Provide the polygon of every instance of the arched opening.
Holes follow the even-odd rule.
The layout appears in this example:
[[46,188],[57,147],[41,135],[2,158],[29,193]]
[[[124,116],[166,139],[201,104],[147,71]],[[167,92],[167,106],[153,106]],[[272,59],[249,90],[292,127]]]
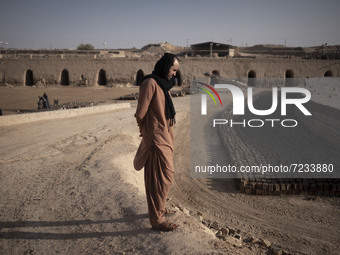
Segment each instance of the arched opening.
[[33,71],[31,70],[27,70],[25,76],[25,85],[30,86],[36,85],[34,83]]
[[70,85],[69,78],[69,74],[67,70],[65,68],[63,71],[62,69],[60,80],[60,85],[62,85],[66,86]]
[[180,70],[179,70],[176,72],[177,86],[181,86],[183,81],[182,79]]
[[144,72],[140,69],[137,71],[136,78],[136,85],[139,86],[140,86],[143,80],[144,76]]
[[218,70],[213,70],[212,73],[214,76],[219,77],[220,77],[220,71]]
[[5,71],[3,71],[2,74],[1,80],[1,84],[4,85],[6,84],[6,77],[5,79],[6,75],[5,77]]
[[324,77],[333,77],[333,72],[329,70],[324,73]]
[[294,78],[294,74],[293,70],[288,69],[290,70],[286,70],[285,75],[285,87],[294,87],[295,85],[293,81],[294,81],[293,78]]
[[285,78],[294,78],[294,74],[293,70],[289,70],[291,69],[287,70],[286,70],[285,74]]
[[250,70],[248,73],[248,78],[256,78],[256,72],[254,70]]
[[255,87],[256,83],[255,80],[256,82],[256,72],[254,70],[250,70],[248,73],[247,78],[248,76],[247,85],[250,87]]
[[101,69],[100,70],[98,74],[98,82],[97,80],[98,85],[107,85],[106,74],[105,70]]

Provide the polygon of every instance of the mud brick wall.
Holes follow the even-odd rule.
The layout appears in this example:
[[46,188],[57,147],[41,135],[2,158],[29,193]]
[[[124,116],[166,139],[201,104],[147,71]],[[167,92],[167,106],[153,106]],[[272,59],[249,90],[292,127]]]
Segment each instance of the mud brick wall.
[[285,194],[292,195],[304,195],[327,196],[340,196],[340,179],[240,179],[240,191],[246,194],[251,195],[281,195]]
[[[240,129],[232,128],[227,125],[221,125],[219,128],[220,135],[222,140],[230,154],[231,163],[235,165],[242,165],[246,162],[251,165],[259,165],[270,161],[274,155],[282,150],[281,157],[285,156],[285,153],[289,153],[291,144],[285,145],[282,140],[277,141],[277,134],[269,128],[263,137],[264,132],[256,133],[256,129],[248,131],[244,128]],[[274,175],[271,179],[257,178],[253,178],[249,175],[239,179],[239,185],[240,191],[250,195],[305,195],[328,196],[340,196],[340,179],[315,179],[275,178]],[[302,127],[299,132],[306,132],[319,137],[318,141],[324,141],[330,151],[339,151],[340,142],[339,131],[340,122],[339,118],[340,114],[339,110],[318,104],[314,102],[309,102],[306,106],[312,114],[312,116],[305,116],[297,108],[289,118],[295,118]],[[265,140],[277,142],[279,145],[272,148],[270,142],[266,144]],[[229,116],[231,109],[226,109],[225,116]],[[263,101],[268,100],[261,96],[257,100]],[[310,148],[306,147],[307,156]],[[310,153],[318,153],[321,151],[317,150]],[[297,163],[300,156],[296,155]],[[257,146],[261,144],[264,146]],[[271,149],[273,149],[273,155]]]
[[[54,57],[42,58],[6,58],[0,59],[0,80],[3,85],[7,83],[16,86],[25,86],[25,77],[28,70],[32,71],[34,83],[41,80],[45,81],[46,85],[60,85],[62,80],[62,75],[63,71],[67,71],[70,86],[74,86],[79,85],[82,75],[86,78],[90,86],[94,86],[98,85],[98,79],[101,69],[105,72],[106,79],[108,84],[121,83],[136,83],[139,74],[148,75],[153,69],[154,65],[158,58],[153,57],[104,59],[96,58],[81,58],[76,56],[73,58],[58,58]],[[334,77],[340,77],[340,60],[317,60],[289,59],[267,58],[269,59],[256,59],[218,58],[214,59],[206,58],[180,58],[181,65],[179,73],[184,84],[188,84],[193,77],[199,78],[203,78],[206,73],[219,73],[221,77],[228,78],[247,78],[249,74],[257,78],[285,78],[288,70],[291,76],[295,78],[320,77],[324,77],[326,72],[331,72]]]
[[[304,195],[327,196],[340,196],[340,179],[291,179],[240,179],[240,190],[246,194],[253,195],[281,195],[285,194],[294,195]],[[297,109],[294,112],[295,119],[297,119],[300,125],[302,124],[314,134],[319,136],[324,139],[333,144],[335,150],[339,151],[340,141],[339,131],[340,123],[339,117],[340,115],[340,111],[336,109],[313,102],[309,102],[306,106],[313,115],[310,117],[306,117],[301,111]]]

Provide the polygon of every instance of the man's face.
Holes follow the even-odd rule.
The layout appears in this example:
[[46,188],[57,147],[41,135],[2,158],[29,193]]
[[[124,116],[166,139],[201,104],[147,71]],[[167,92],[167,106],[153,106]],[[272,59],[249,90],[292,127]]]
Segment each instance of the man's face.
[[179,61],[176,59],[175,58],[174,65],[170,67],[168,75],[168,80],[169,80],[174,76],[176,76],[176,72],[178,71],[179,67]]

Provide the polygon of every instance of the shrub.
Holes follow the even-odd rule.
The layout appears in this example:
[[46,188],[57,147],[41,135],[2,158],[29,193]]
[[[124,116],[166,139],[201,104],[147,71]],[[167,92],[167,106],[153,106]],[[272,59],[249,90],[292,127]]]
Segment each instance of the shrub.
[[80,44],[77,48],[77,50],[94,50],[94,46],[91,44]]

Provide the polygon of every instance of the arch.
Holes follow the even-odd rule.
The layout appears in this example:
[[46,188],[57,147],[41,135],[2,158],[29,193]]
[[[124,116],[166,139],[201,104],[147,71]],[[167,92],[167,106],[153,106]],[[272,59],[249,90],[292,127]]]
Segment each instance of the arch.
[[286,70],[285,74],[285,78],[294,78],[294,74],[293,70],[289,69],[287,70]]
[[143,71],[140,69],[137,71],[136,78],[136,85],[139,86],[140,86],[143,80],[144,76],[145,76]]
[[36,85],[34,84],[34,80],[33,71],[29,69],[27,71],[26,69],[25,80],[25,85],[30,86]]
[[324,77],[333,77],[333,72],[330,70],[329,70],[324,73]]
[[65,69],[63,69],[61,73],[60,80],[60,85],[62,85],[66,86],[70,85],[69,78],[69,72]]
[[4,85],[6,84],[6,78],[5,71],[2,72],[1,80],[1,84]]
[[220,71],[218,70],[213,70],[212,73],[214,76],[219,77],[220,77]]
[[256,82],[256,72],[254,70],[250,70],[248,73],[247,78],[248,76],[247,85],[250,87],[255,87],[256,83],[255,80]]
[[289,69],[287,71],[286,69],[285,76],[285,87],[293,87],[295,86],[294,81],[292,78],[294,78],[294,74],[293,70]]
[[256,72],[254,70],[250,70],[248,73],[248,78],[256,78]]
[[98,74],[97,84],[99,85],[103,85],[103,86],[107,85],[106,72],[104,69],[100,69],[99,73]]

